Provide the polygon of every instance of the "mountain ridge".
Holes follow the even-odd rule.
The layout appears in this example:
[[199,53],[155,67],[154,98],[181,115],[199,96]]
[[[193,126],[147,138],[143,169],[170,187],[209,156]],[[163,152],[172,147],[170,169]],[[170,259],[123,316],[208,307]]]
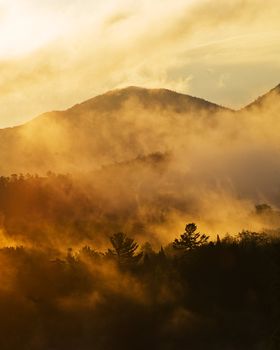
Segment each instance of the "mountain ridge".
[[269,98],[274,96],[276,95],[280,95],[280,84],[278,84],[267,92],[259,96],[253,101],[242,108],[239,110],[248,110],[255,107],[261,107]]
[[[148,89],[137,87],[128,87],[124,89],[112,90],[64,110],[45,113],[20,126],[0,129],[0,174],[19,173],[44,173],[50,170],[62,173],[69,173],[82,170],[86,172],[102,167],[103,165],[130,161],[140,156],[144,156],[154,153],[163,154],[179,146],[181,142],[185,144],[185,139],[198,139],[203,134],[211,133],[214,141],[230,130],[226,126],[218,138],[215,132],[228,122],[232,123],[230,128],[238,133],[240,119],[235,117],[242,117],[242,111],[236,111],[217,105],[205,100],[166,89]],[[278,86],[261,98],[265,100],[280,90]],[[280,108],[279,103],[274,103],[273,107],[276,115]],[[271,109],[270,103],[266,106]],[[267,109],[263,108],[262,113]]]
[[131,97],[137,97],[143,99],[149,97],[168,97],[168,95],[175,99],[186,99],[186,101],[190,102],[203,103],[204,105],[230,110],[232,109],[217,104],[209,101],[205,99],[187,94],[182,93],[172,90],[165,88],[147,88],[136,86],[129,86],[124,88],[110,90],[102,94],[97,95],[92,98],[77,104],[69,108],[70,109],[89,104],[98,102],[104,98],[108,98],[113,97],[118,98],[121,100]]
[[[63,114],[66,112],[79,112],[79,109],[82,109],[90,107],[98,111],[102,110],[105,107],[110,110],[114,110],[129,99],[132,98],[138,98],[145,106],[145,99],[150,98],[150,101],[157,102],[161,102],[162,107],[168,107],[171,101],[171,106],[179,102],[183,102],[183,106],[186,110],[188,104],[192,105],[199,109],[209,108],[213,111],[223,110],[234,111],[233,109],[211,102],[205,99],[171,90],[166,88],[150,88],[152,89],[136,86],[129,86],[124,88],[110,90],[104,93],[100,94],[62,110],[56,110],[44,112],[21,124],[9,127],[0,128],[0,130],[4,130],[17,128],[33,122],[37,119],[55,114]],[[184,112],[183,108],[179,106],[178,112]]]
[[77,103],[65,109],[49,111],[39,114],[28,121],[21,124],[9,127],[0,128],[0,131],[21,127],[27,124],[34,122],[36,119],[53,115],[62,115],[68,112],[75,113],[82,109],[90,107],[94,109],[96,112],[100,112],[105,107],[110,110],[114,110],[131,98],[138,98],[143,104],[145,107],[145,100],[149,99],[154,102],[160,103],[162,107],[168,107],[173,105],[178,102],[183,102],[183,106],[177,108],[178,113],[183,112],[188,109],[188,103],[198,109],[210,108],[212,112],[220,110],[236,112],[252,108],[254,106],[261,105],[264,99],[268,96],[275,93],[280,93],[280,83],[278,85],[258,97],[254,101],[239,109],[233,109],[210,101],[205,99],[166,88],[146,88],[138,86],[129,86],[122,88],[109,90],[105,92],[92,97],[79,103]]

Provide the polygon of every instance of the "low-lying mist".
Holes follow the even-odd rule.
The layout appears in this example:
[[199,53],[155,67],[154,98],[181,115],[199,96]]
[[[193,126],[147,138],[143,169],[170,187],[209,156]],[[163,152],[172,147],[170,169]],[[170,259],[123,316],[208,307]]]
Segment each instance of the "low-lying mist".
[[[150,239],[157,245],[164,244],[177,234],[185,221],[195,221],[213,237],[246,229],[259,231],[270,230],[277,232],[280,225],[278,210],[280,203],[280,148],[278,138],[280,101],[277,87],[253,104],[239,111],[232,111],[198,99],[182,95],[166,90],[146,90],[135,87],[107,93],[65,111],[46,114],[23,126],[1,130],[0,137],[4,147],[0,150],[2,174],[23,173],[40,174],[34,177],[28,175],[24,178],[19,175],[2,181],[1,209],[3,231],[12,237],[20,237],[24,240],[28,239],[27,226],[32,232],[32,241],[47,242],[62,240],[70,245],[89,240],[102,244],[103,237],[122,229],[141,240]],[[272,207],[269,217],[255,214],[255,206],[264,203]],[[54,173],[71,174],[70,176],[55,176]],[[46,176],[47,171],[53,172]]]
[[[280,102],[278,87],[241,111],[232,111],[204,101],[165,90],[150,90],[129,88],[107,93],[63,112],[48,113],[23,126],[0,130],[0,215],[0,328],[0,347],[5,350],[88,349],[183,349],[187,343],[190,349],[276,349],[279,342],[279,318],[280,148],[278,139]],[[200,235],[194,222],[199,225]]]

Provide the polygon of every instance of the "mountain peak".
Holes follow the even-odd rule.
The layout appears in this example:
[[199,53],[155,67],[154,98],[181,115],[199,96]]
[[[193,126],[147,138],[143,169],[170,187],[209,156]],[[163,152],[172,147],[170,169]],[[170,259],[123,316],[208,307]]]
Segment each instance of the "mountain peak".
[[107,112],[116,111],[120,109],[132,99],[146,109],[163,108],[172,110],[179,113],[187,112],[193,110],[209,110],[213,112],[227,109],[223,107],[200,98],[177,92],[172,90],[161,88],[156,88],[152,89],[135,86],[128,86],[128,87],[112,90],[81,103],[72,107],[71,110],[75,112],[79,110],[90,109],[100,112],[105,111]]

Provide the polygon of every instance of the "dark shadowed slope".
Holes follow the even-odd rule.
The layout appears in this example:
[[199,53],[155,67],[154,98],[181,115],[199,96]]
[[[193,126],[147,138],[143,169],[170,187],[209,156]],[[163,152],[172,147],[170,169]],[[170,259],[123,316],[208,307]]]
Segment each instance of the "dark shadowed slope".
[[210,110],[215,112],[225,108],[205,100],[166,89],[147,89],[133,86],[122,89],[114,90],[93,98],[80,104],[76,105],[71,109],[78,112],[82,109],[93,109],[100,112],[117,110],[132,99],[137,99],[140,104],[145,108],[150,109],[169,109],[178,113],[185,113],[194,109],[199,110]]

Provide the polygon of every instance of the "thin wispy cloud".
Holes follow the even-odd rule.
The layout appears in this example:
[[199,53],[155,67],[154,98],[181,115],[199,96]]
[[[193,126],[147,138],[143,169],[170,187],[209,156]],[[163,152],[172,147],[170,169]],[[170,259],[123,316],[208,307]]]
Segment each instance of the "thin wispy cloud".
[[199,96],[230,107],[238,108],[279,82],[280,78],[275,72],[279,71],[280,41],[280,26],[277,15],[280,9],[279,1],[273,0],[266,4],[262,1],[236,0],[232,1],[210,0],[189,1],[183,0],[174,2],[170,0],[149,2],[145,0],[138,3],[128,0],[93,1],[86,0],[81,7],[80,2],[73,0],[56,2],[45,0],[39,3],[33,0],[9,1],[1,0],[0,5],[0,79],[1,127],[21,123],[47,110],[62,109],[110,89],[128,85],[139,85],[147,87],[164,87]]

